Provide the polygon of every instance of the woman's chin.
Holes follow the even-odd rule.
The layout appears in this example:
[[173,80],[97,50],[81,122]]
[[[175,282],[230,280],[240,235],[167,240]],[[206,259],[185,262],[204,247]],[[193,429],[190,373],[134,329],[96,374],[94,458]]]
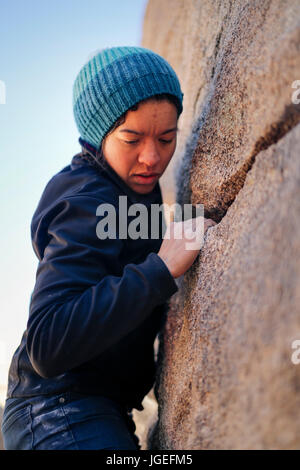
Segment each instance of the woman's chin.
[[146,194],[151,192],[154,188],[155,187],[158,180],[157,178],[156,180],[150,183],[139,183],[135,181],[128,181],[126,182],[129,187],[134,191],[141,194]]
[[156,182],[149,185],[140,185],[136,184],[132,185],[132,184],[130,185],[131,189],[132,189],[136,192],[142,194],[146,194],[152,192],[156,184]]

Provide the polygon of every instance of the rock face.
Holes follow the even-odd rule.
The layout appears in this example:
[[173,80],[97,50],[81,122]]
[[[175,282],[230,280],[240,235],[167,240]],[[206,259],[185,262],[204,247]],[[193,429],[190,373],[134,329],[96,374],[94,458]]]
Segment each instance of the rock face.
[[159,367],[155,392],[158,402],[158,421],[149,438],[149,447],[156,449],[300,449],[300,365],[293,359],[293,342],[300,339],[300,106],[297,102],[300,94],[293,86],[300,77],[300,5],[297,0],[283,1],[163,0],[149,0],[145,14],[142,45],[150,48],[165,57],[178,73],[184,95],[184,110],[179,122],[178,148],[161,183],[166,202],[204,204],[205,215],[219,223],[207,231],[203,247],[191,269],[179,281],[179,291],[172,297],[159,351]]

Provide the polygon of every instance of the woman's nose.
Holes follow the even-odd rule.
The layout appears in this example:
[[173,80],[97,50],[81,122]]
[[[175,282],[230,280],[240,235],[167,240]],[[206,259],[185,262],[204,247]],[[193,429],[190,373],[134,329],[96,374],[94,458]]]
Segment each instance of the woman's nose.
[[146,142],[140,151],[138,158],[139,162],[151,167],[158,163],[160,159],[160,156],[158,151],[155,143],[156,142],[148,140],[150,141]]

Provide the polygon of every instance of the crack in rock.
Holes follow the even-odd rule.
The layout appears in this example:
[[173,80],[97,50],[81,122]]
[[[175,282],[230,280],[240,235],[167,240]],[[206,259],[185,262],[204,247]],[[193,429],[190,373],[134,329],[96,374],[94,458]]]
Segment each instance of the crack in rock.
[[[257,154],[274,144],[275,144],[282,138],[294,127],[300,122],[300,105],[291,104],[286,107],[281,119],[272,125],[268,133],[260,138],[255,144],[254,151],[250,157],[242,166],[238,171],[222,184],[221,192],[234,192],[234,197],[226,204],[226,208],[218,207],[208,209],[204,209],[204,217],[213,219],[215,222],[219,223],[226,214],[228,209],[234,201],[237,195],[241,190],[245,183],[247,175],[251,169],[255,161]],[[235,191],[231,191],[234,187]]]

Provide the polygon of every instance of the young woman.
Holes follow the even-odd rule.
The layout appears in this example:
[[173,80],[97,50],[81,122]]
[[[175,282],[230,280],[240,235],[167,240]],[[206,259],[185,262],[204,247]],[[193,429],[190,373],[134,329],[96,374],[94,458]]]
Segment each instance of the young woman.
[[[31,222],[32,245],[39,261],[34,289],[30,301],[28,323],[20,344],[13,357],[9,372],[8,389],[2,425],[5,449],[140,449],[132,416],[132,408],[143,409],[141,402],[154,384],[155,374],[153,342],[163,323],[169,299],[178,289],[175,279],[184,273],[195,260],[199,250],[185,250],[185,238],[163,238],[160,225],[159,237],[151,237],[152,216],[141,219],[148,229],[148,237],[129,236],[132,230],[124,234],[124,222],[127,229],[134,221],[130,208],[137,204],[150,211],[152,204],[163,204],[158,181],[170,162],[176,147],[177,120],[182,110],[182,94],[177,76],[169,64],[161,57],[148,49],[137,47],[114,47],[101,50],[82,67],[74,83],[73,92],[74,117],[80,134],[81,152],[73,157],[71,163],[51,178],[44,190]],[[111,207],[116,211],[107,220],[111,225],[107,236],[103,236],[101,225]],[[123,225],[123,234],[114,236],[112,228]],[[207,218],[204,229],[215,223]]]

